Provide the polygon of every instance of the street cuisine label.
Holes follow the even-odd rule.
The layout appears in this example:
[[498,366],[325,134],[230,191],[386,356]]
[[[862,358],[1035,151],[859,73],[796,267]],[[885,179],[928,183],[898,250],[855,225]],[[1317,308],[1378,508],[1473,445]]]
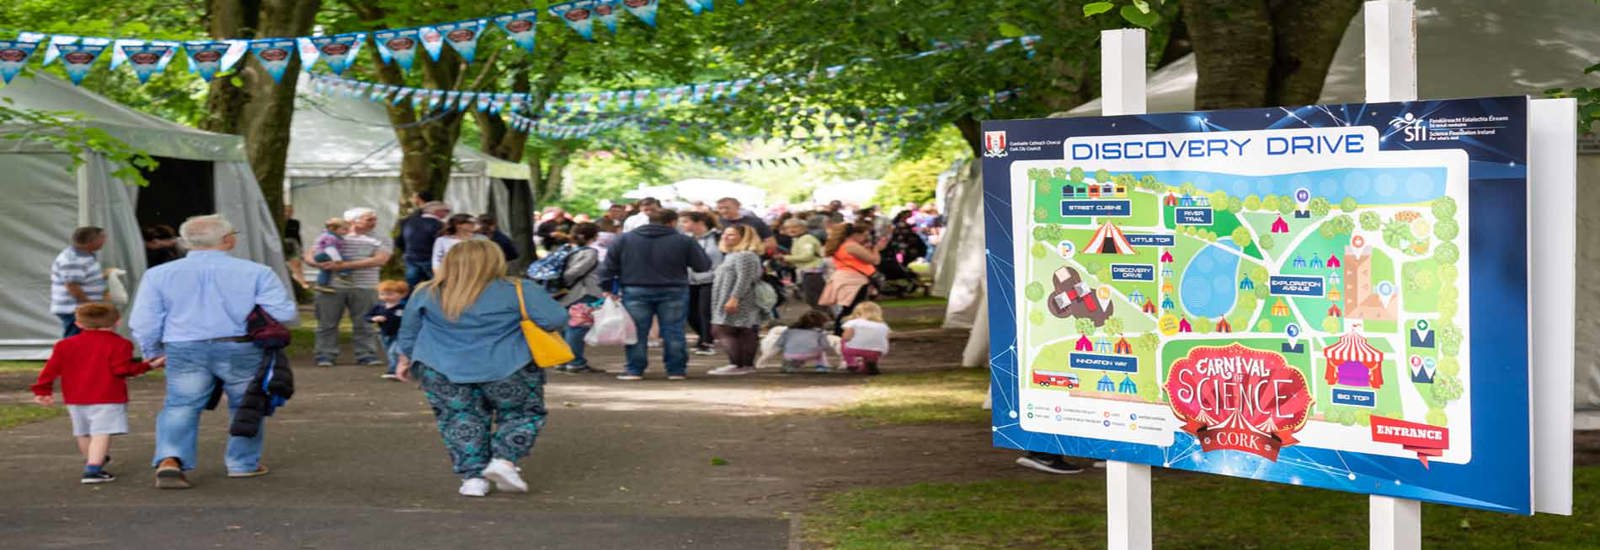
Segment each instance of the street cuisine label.
[[1172,411],[1184,425],[1182,429],[1199,439],[1203,451],[1232,450],[1247,452],[1275,461],[1281,448],[1298,443],[1293,435],[1305,425],[1313,401],[1304,373],[1287,365],[1281,355],[1232,344],[1224,347],[1196,347],[1171,367],[1164,385]]

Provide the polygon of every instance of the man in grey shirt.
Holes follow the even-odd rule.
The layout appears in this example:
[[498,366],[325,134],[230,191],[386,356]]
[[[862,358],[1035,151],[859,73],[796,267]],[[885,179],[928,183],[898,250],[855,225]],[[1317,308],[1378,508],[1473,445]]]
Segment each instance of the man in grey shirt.
[[315,361],[318,367],[331,367],[339,356],[338,324],[348,311],[353,328],[353,346],[356,363],[362,366],[386,365],[379,357],[375,329],[364,317],[376,302],[381,267],[389,261],[393,252],[393,243],[387,238],[373,233],[377,223],[377,214],[370,208],[358,207],[347,210],[343,216],[352,226],[338,247],[343,261],[317,263],[308,251],[306,261],[321,269],[352,272],[348,280],[334,279],[332,284],[333,292],[317,294],[314,303],[318,327],[315,333]]

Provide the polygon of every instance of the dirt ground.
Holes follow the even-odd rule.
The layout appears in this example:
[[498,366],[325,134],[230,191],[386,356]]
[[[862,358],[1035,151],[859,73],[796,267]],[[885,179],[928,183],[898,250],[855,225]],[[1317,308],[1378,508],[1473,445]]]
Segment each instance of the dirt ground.
[[[715,378],[703,373],[724,363],[720,357],[692,357],[689,382],[665,382],[656,349],[645,382],[622,382],[609,375],[551,375],[546,395],[552,413],[532,455],[521,463],[532,494],[461,498],[428,409],[415,385],[380,380],[381,369],[348,366],[320,369],[297,357],[297,397],[269,422],[264,462],[274,470],[267,478],[229,481],[220,469],[226,415],[205,414],[195,490],[165,493],[149,487],[153,426],[163,393],[160,379],[132,381],[131,433],[114,441],[116,483],[92,487],[75,483],[81,467],[65,416],[0,432],[0,484],[7,496],[0,503],[0,547],[116,546],[118,528],[132,526],[132,542],[168,542],[174,531],[147,528],[152,517],[185,516],[196,529],[171,547],[207,547],[250,540],[266,546],[339,547],[461,541],[416,528],[412,521],[470,521],[485,542],[539,539],[536,546],[735,548],[795,547],[794,522],[828,493],[860,487],[1032,477],[1038,474],[1014,466],[1015,451],[993,448],[987,425],[868,426],[827,412],[854,400],[866,378],[847,375],[784,375],[769,370],[745,377]],[[882,368],[889,374],[957,367],[967,332],[923,328],[898,332]],[[0,373],[0,402],[25,402],[30,373]],[[916,328],[939,316],[938,305],[891,310],[892,322]],[[1582,432],[1576,438],[1579,464],[1600,463],[1600,432]],[[80,538],[69,519],[73,513],[94,515],[96,537]],[[593,363],[616,371],[621,365],[620,348],[592,351]],[[367,529],[357,545],[348,530],[323,529],[331,518]],[[274,527],[291,529],[299,538],[273,538]],[[214,513],[217,509],[250,511],[243,516]]]

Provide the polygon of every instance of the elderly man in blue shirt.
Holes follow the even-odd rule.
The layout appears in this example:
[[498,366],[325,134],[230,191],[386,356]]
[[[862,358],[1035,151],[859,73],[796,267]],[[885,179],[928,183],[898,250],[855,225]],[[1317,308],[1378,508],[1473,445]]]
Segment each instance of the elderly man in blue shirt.
[[[283,323],[297,320],[296,305],[277,276],[266,266],[228,255],[237,244],[237,231],[220,215],[190,217],[179,230],[190,251],[187,257],[152,268],[142,278],[128,323],[145,359],[167,356],[167,391],[164,407],[157,419],[154,460],[158,488],[179,489],[191,487],[183,472],[195,468],[199,418],[217,380],[221,381],[232,411],[238,407],[262,359],[262,351],[247,338],[246,319],[256,306]],[[263,476],[268,469],[260,463],[264,431],[251,438],[229,437],[224,461],[230,478]]]

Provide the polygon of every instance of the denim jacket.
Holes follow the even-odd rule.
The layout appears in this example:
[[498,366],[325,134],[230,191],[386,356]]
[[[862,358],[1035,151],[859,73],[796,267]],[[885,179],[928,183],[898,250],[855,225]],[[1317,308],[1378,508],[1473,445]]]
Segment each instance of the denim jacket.
[[400,352],[414,361],[425,364],[456,384],[479,383],[500,380],[529,364],[532,360],[529,347],[519,328],[521,317],[514,284],[522,285],[529,317],[544,330],[559,330],[566,325],[567,312],[538,285],[524,280],[501,279],[490,283],[477,300],[454,321],[447,319],[429,285],[422,286],[412,295],[404,313],[397,343]]

